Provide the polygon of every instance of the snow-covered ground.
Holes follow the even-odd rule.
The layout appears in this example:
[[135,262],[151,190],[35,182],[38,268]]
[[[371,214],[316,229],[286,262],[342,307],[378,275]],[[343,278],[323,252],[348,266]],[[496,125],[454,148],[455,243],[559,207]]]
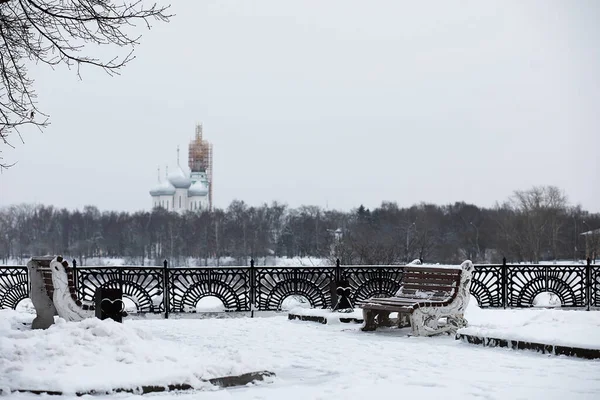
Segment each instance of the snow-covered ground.
[[[429,399],[596,399],[600,398],[600,361],[538,354],[533,352],[475,346],[455,340],[447,336],[424,338],[406,336],[408,329],[386,329],[365,334],[356,323],[331,325],[287,320],[285,315],[260,318],[149,320],[130,320],[122,324],[92,319],[78,323],[58,323],[46,331],[30,331],[24,324],[32,320],[31,314],[9,310],[0,310],[0,388],[59,389],[70,391],[107,385],[134,386],[150,382],[161,383],[189,381],[204,389],[202,399],[358,399],[403,397]],[[473,329],[504,329],[507,334],[520,332],[532,338],[543,338],[546,331],[550,337],[574,344],[600,348],[600,312],[552,310],[481,310],[471,303],[466,315]],[[214,390],[197,379],[266,369],[278,374],[273,382],[235,389]],[[198,393],[165,393],[147,396],[182,400],[198,398]],[[9,399],[41,399],[32,394],[15,393],[3,396]],[[134,395],[119,394],[100,398],[125,399]]]
[[[485,309],[481,310],[470,307],[466,316],[469,322],[469,326],[460,330],[460,333],[478,336],[507,339],[547,344],[594,349],[600,349],[600,311],[569,310],[551,309]],[[598,373],[600,378],[600,364],[598,364]]]

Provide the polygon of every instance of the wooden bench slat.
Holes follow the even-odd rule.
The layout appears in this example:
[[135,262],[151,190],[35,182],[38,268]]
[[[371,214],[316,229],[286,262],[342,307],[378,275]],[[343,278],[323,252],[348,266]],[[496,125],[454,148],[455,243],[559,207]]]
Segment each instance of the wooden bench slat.
[[409,282],[416,283],[440,283],[444,285],[457,285],[459,284],[459,280],[454,278],[450,279],[429,279],[429,278],[425,276],[421,276],[417,277],[416,276],[412,276],[407,278],[406,279],[402,278],[402,282],[405,283]]
[[442,289],[438,289],[434,287],[423,287],[415,288],[410,286],[408,287],[401,287],[399,291],[393,297],[399,297],[416,298],[436,296],[441,297],[451,297],[454,293],[456,291],[455,288],[450,288],[446,287]]
[[425,298],[438,297],[445,298],[452,297],[454,292],[453,290],[424,290],[408,289],[402,286],[400,290],[394,297],[407,298],[413,299],[414,298]]
[[379,304],[373,304],[369,306],[369,310],[382,310],[394,312],[405,313],[409,313],[413,311],[413,309],[411,306],[407,306],[407,307],[395,305]]
[[441,302],[451,299],[448,297],[434,297],[432,298],[397,298],[375,299],[370,299],[359,302],[356,304],[371,304],[384,302],[387,303],[410,304],[412,304],[426,301]]
[[400,308],[402,309],[406,308],[408,310],[413,310],[415,305],[414,303],[399,304],[389,303],[381,302],[383,303],[369,303],[368,305],[368,309],[371,309],[375,307],[389,307],[385,309],[396,309]]
[[[432,281],[434,282],[419,282],[409,281],[404,283],[400,286],[407,289],[416,290],[429,291],[440,290],[449,291],[459,286],[455,283],[443,283]],[[443,289],[436,289],[433,287],[440,287]]]
[[407,297],[401,297],[397,298],[402,301],[409,302],[416,302],[428,300],[429,301],[444,301],[452,297],[450,296],[433,296],[425,298]]
[[453,282],[444,281],[430,280],[432,281],[423,280],[419,281],[415,280],[404,280],[401,282],[401,286],[406,286],[411,285],[413,286],[426,287],[429,285],[443,286],[449,288],[459,287],[460,282],[453,281]]
[[431,299],[405,299],[405,301],[399,301],[392,298],[386,299],[375,299],[367,301],[362,303],[369,306],[377,304],[394,305],[406,306],[407,305],[414,305],[420,303],[443,303],[451,299],[446,298],[438,299],[435,300]]
[[403,282],[415,281],[416,282],[441,282],[456,283],[460,281],[457,277],[439,276],[429,276],[422,274],[416,275],[412,274],[410,275],[406,275],[402,277]]
[[452,282],[458,281],[461,277],[446,275],[441,275],[415,274],[406,274],[401,278],[404,280],[425,280],[429,281],[436,280]]
[[450,296],[456,288],[454,287],[444,287],[444,289],[437,289],[429,287],[421,286],[417,288],[404,286],[402,286],[398,292],[394,297],[405,295],[412,297],[418,297],[422,293],[426,293],[434,295],[445,295]]
[[460,275],[461,271],[461,269],[453,268],[446,268],[428,267],[408,266],[403,270],[406,272],[413,271],[429,273],[435,272],[438,273],[457,275]]
[[447,291],[447,290],[455,288],[457,286],[443,285],[426,285],[418,284],[406,283],[403,287],[406,289],[411,289],[425,291],[430,291],[434,290]]
[[405,303],[414,299],[406,299],[394,297],[388,297],[386,298],[373,298],[360,301],[357,303],[362,303],[367,304],[381,302],[396,302],[401,303],[401,302]]
[[429,275],[431,274],[447,276],[457,276],[461,273],[454,270],[433,269],[435,268],[427,269],[422,269],[406,268],[402,271],[407,274],[425,274]]

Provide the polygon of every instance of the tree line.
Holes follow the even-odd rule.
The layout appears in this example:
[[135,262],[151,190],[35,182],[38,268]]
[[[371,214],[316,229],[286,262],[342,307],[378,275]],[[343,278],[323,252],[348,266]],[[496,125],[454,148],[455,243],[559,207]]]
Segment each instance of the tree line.
[[225,209],[177,214],[159,208],[131,213],[99,210],[93,205],[72,211],[51,206],[23,204],[0,208],[0,259],[22,261],[33,255],[60,254],[77,259],[80,265],[86,265],[86,260],[97,257],[125,258],[127,263],[161,265],[162,259],[169,259],[174,266],[188,265],[188,260],[193,259],[197,265],[248,265],[250,258],[291,257],[339,258],[344,265],[358,264],[363,265],[402,264],[417,258],[426,262],[455,263],[470,259],[477,263],[499,263],[505,256],[509,262],[538,262],[548,260],[585,258],[585,239],[580,233],[600,227],[600,214],[588,212],[569,203],[564,192],[554,186],[543,186],[515,192],[511,197],[491,208],[484,208],[462,202],[443,206],[423,203],[405,209],[392,202],[385,202],[371,210],[362,206],[347,212],[325,209],[315,206],[292,208],[277,202],[255,207],[236,199]]

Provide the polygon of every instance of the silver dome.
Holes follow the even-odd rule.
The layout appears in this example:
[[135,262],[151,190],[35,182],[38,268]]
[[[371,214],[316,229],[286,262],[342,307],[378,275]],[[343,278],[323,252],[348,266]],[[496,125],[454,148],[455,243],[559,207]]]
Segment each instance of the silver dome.
[[190,180],[179,166],[173,174],[169,175],[168,179],[172,186],[177,189],[189,189],[192,183]]
[[188,193],[188,197],[203,196],[204,196],[208,195],[208,189],[204,182],[200,181],[197,181],[189,188]]
[[151,190],[150,191],[150,195],[153,196],[174,195],[175,193],[175,187],[168,182],[166,181],[162,181],[164,182],[161,182]]

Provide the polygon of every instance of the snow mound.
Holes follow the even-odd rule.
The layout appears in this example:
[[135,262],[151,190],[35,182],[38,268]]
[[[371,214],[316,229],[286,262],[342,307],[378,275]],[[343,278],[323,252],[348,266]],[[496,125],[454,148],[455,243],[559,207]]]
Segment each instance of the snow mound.
[[596,349],[600,349],[600,312],[594,311],[554,309],[509,309],[505,310],[481,309],[470,303],[465,313],[465,317],[469,323],[467,327],[460,329],[458,333],[483,337],[498,338],[548,344]]
[[198,389],[210,389],[214,387],[206,379],[249,372],[248,363],[230,352],[223,354],[208,353],[180,343],[153,337],[148,331],[133,326],[129,323],[121,324],[111,320],[87,319],[80,322],[66,322],[60,319],[47,330],[31,330],[29,324],[32,316],[9,310],[0,310],[0,393],[13,391],[18,389],[60,391],[66,394],[89,391],[108,391],[118,388],[134,389],[143,385],[165,386],[171,384],[186,383]]
[[535,297],[533,301],[533,307],[561,307],[561,300],[556,294],[548,292],[542,292]]

